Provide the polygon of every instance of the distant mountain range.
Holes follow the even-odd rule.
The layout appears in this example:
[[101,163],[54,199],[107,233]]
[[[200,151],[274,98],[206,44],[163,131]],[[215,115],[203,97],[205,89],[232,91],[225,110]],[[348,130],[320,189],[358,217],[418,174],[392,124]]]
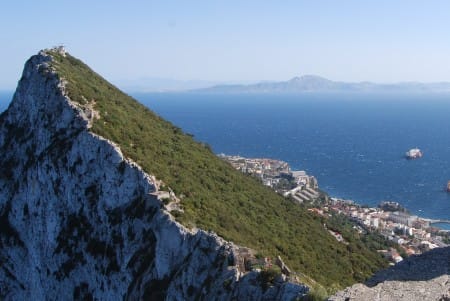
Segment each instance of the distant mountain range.
[[245,85],[217,85],[207,88],[192,90],[196,92],[227,93],[290,93],[313,92],[450,92],[450,82],[423,83],[415,82],[406,82],[387,84],[380,84],[369,82],[359,82],[355,83],[334,81],[314,75],[306,75],[299,77],[295,77],[288,81],[276,82],[263,82],[255,84]]

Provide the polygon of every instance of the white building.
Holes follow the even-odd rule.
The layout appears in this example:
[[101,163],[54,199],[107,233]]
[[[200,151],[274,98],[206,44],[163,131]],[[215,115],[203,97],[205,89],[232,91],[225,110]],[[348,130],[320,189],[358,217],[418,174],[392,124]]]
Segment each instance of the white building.
[[372,216],[371,218],[370,225],[375,228],[378,228],[379,226],[379,219],[378,217],[374,217]]

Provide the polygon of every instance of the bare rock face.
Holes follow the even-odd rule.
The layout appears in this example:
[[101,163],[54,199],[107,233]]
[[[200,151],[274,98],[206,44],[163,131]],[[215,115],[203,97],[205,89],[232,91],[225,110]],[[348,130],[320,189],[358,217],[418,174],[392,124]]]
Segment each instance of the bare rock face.
[[367,300],[391,301],[392,300],[418,301],[429,300],[450,300],[450,248],[439,248],[420,255],[411,257],[388,269],[375,274],[369,281],[364,284],[356,284],[328,299],[334,301]]
[[0,300],[120,300],[291,300],[305,294],[309,288],[281,281],[267,288],[260,284],[258,272],[242,274],[235,265],[236,246],[211,233],[189,230],[176,222],[152,193],[155,189],[155,180],[138,166],[123,156],[119,146],[90,132],[88,127],[92,117],[69,99],[65,92],[64,84],[50,67],[51,51],[43,51],[28,61],[10,107],[0,118]]

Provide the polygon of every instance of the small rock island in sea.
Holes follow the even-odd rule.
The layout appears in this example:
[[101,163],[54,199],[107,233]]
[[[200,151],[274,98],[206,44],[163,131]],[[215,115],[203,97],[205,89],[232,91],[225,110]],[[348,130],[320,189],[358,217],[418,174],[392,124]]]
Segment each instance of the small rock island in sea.
[[422,151],[418,148],[412,148],[414,149],[410,149],[407,153],[406,151],[406,158],[409,159],[417,159],[422,157],[423,155]]

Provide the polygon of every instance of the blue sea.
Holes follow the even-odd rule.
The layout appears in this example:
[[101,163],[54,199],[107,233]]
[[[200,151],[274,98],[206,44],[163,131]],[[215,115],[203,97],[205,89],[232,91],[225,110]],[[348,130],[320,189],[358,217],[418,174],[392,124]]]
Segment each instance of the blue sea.
[[[450,178],[450,95],[440,94],[342,94],[308,94],[286,95],[163,93],[149,94],[133,94],[135,98],[189,133],[193,134],[196,140],[208,143],[216,153],[234,154],[249,157],[265,157],[283,160],[289,163],[293,169],[304,170],[318,178],[320,188],[332,196],[353,200],[359,203],[376,206],[380,201],[388,200],[400,202],[413,213],[429,218],[450,219],[450,194],[444,190]],[[418,146],[424,152],[424,157],[416,160],[405,160],[405,151]],[[0,93],[0,109],[4,110],[11,97],[12,93]]]
[[[199,140],[208,143],[216,153],[234,154],[249,157],[267,157],[287,161],[293,169],[304,170],[318,178],[320,188],[330,195],[374,206],[385,200],[398,201],[413,213],[430,218],[450,219],[450,194],[444,190],[450,178],[450,95],[438,94],[340,94],[263,95],[245,94],[161,94],[134,94],[137,99]],[[405,160],[405,151],[418,146],[424,152],[424,157],[416,160]]]

